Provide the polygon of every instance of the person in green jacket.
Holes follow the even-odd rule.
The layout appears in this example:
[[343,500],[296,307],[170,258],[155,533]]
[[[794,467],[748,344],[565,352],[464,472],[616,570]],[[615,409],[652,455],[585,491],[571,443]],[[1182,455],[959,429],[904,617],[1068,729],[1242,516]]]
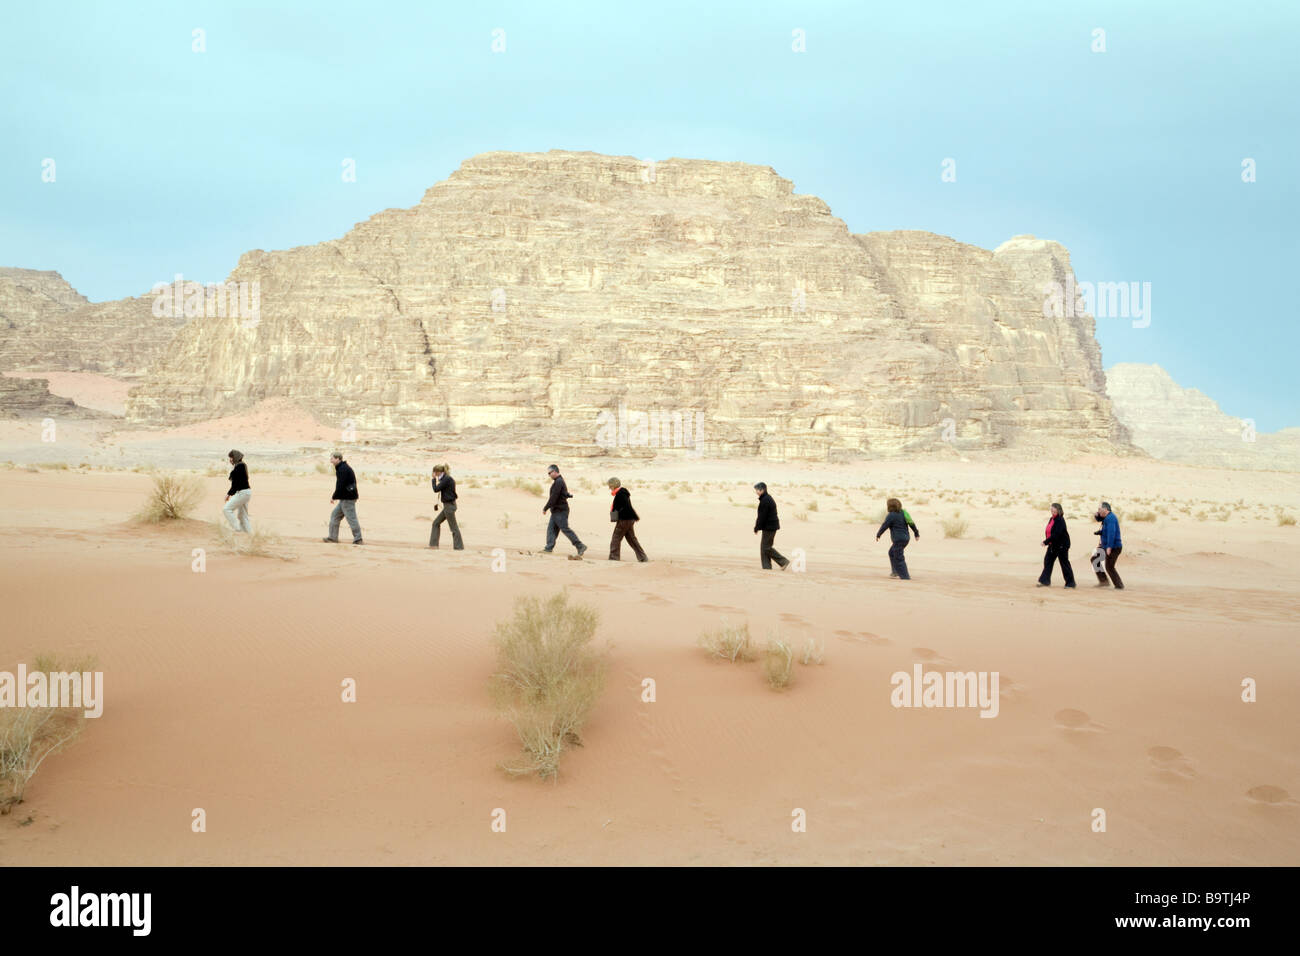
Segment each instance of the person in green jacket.
[[892,577],[910,581],[910,577],[904,556],[904,551],[913,534],[919,541],[919,531],[908,513],[897,498],[890,498],[887,502],[887,514],[876,536],[877,542],[887,529],[891,532],[891,546],[889,550]]

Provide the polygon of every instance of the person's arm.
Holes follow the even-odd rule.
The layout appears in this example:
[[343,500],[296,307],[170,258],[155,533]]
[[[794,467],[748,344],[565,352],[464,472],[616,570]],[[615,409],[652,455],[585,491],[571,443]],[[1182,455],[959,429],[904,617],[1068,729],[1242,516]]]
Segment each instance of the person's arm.
[[887,514],[878,531],[875,539],[878,541],[890,524],[890,515]]
[[911,530],[914,536],[919,540],[919,531],[916,526],[909,513],[905,509],[903,513],[905,522]]

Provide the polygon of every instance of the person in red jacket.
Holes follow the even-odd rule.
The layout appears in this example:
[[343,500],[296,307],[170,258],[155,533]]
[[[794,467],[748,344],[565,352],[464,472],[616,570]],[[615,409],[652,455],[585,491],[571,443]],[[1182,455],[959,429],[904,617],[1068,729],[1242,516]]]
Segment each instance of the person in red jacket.
[[1050,587],[1052,569],[1055,562],[1059,561],[1066,588],[1075,588],[1076,584],[1069,558],[1068,552],[1071,544],[1062,507],[1059,503],[1053,503],[1050,508],[1051,513],[1046,527],[1043,544],[1046,548],[1043,570],[1037,582],[1039,587]]

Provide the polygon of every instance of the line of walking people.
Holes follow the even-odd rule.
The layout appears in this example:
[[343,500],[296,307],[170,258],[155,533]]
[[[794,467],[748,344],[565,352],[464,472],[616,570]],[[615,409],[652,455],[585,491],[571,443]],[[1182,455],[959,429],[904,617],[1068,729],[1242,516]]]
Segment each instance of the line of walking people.
[[[337,543],[342,521],[347,520],[355,546],[365,543],[355,508],[359,497],[355,472],[338,451],[330,459],[335,475],[335,487],[330,500],[333,505],[325,543]],[[546,472],[551,485],[541,513],[548,516],[544,553],[552,553],[561,534],[575,547],[574,559],[581,559],[588,549],[569,524],[569,500],[573,497],[557,465],[551,463]],[[1091,560],[1100,587],[1125,588],[1115,566],[1123,550],[1119,522],[1108,501],[1102,501],[1094,515],[1100,540]],[[447,464],[437,464],[432,467],[431,486],[436,498],[428,548],[439,549],[443,524],[450,529],[454,550],[464,550],[464,541],[456,518],[458,497],[455,481]],[[621,561],[621,546],[625,540],[640,563],[649,560],[634,530],[640,517],[632,505],[630,493],[616,476],[606,482],[612,497],[609,514],[613,527],[608,558]],[[911,580],[904,553],[909,543],[921,537],[915,521],[897,498],[888,498],[884,517],[875,540],[890,532],[890,578]],[[1053,502],[1044,535],[1044,566],[1037,585],[1049,587],[1054,566],[1059,563],[1066,588],[1077,587],[1068,555],[1071,543],[1062,506]],[[788,570],[792,563],[774,547],[780,525],[778,507],[763,481],[753,485],[758,500],[754,533],[759,536],[760,568]],[[252,532],[248,509],[252,492],[243,453],[232,449],[227,457],[232,467],[224,512],[235,533]]]

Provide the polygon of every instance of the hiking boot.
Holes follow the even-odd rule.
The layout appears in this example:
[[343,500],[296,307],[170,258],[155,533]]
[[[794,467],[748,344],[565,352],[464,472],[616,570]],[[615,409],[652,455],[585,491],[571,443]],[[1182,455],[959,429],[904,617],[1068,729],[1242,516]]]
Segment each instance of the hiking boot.
[[355,545],[360,545],[364,544],[364,543],[363,539],[357,539],[352,542]]
[[586,545],[579,545],[577,552],[577,556],[580,560],[588,549]]
[[338,543],[338,539],[333,539],[326,537],[321,539],[323,542],[332,543]]

